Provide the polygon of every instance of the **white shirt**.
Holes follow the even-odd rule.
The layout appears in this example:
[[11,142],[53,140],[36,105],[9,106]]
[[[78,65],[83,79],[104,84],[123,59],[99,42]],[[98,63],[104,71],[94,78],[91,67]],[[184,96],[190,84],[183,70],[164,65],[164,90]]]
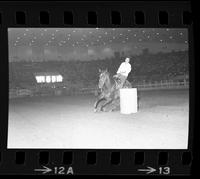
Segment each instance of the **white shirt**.
[[131,66],[130,63],[122,62],[117,72],[118,73],[119,73],[127,77],[131,70]]

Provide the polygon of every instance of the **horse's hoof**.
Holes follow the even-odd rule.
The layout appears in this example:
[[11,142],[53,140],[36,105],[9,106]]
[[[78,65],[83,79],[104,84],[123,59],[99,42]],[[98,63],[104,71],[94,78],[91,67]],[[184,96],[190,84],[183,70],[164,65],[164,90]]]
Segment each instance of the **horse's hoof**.
[[94,109],[94,113],[98,112],[97,111],[97,109]]

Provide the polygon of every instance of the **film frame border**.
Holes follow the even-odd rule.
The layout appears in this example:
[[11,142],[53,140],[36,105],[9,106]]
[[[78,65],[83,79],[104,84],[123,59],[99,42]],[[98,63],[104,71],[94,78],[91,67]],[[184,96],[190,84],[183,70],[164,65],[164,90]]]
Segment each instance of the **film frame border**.
[[[0,145],[0,174],[41,174],[34,172],[34,168],[40,167],[39,158],[40,152],[49,152],[49,159],[46,163],[43,161],[46,166],[60,167],[65,166],[66,168],[72,166],[75,174],[126,174],[141,175],[145,174],[137,171],[138,168],[149,166],[156,168],[170,166],[171,170],[170,175],[191,175],[191,165],[193,144],[194,112],[194,50],[193,27],[187,18],[191,11],[190,2],[144,2],[118,2],[58,2],[51,2],[0,2],[0,38],[1,40],[0,47],[2,55],[1,68],[2,75],[8,75],[8,42],[7,27],[38,27],[42,28],[55,27],[106,27],[115,28],[119,27],[146,28],[187,28],[189,36],[189,50],[190,86],[190,99],[189,103],[190,107],[189,135],[188,146],[188,150],[153,150],[135,149],[131,150],[127,149],[44,149],[7,149],[8,119],[8,81],[6,78],[2,79],[3,87],[3,93],[0,94],[4,102],[1,108],[4,112],[0,114],[3,123],[0,126],[0,131],[2,131],[2,135],[0,135],[0,141],[2,141]],[[63,152],[72,152],[74,161],[70,164],[62,164]],[[87,165],[87,152],[96,153],[97,159],[96,164],[92,165]],[[167,164],[163,166],[158,164],[159,156],[160,152],[168,155],[169,159]],[[135,166],[134,161],[138,152],[143,152],[145,158],[144,162]],[[88,24],[87,12],[96,12],[96,24]],[[71,24],[64,24],[64,12],[72,12],[73,19]],[[135,12],[144,12],[144,24],[136,23]],[[167,12],[167,19],[168,23],[160,24],[158,16],[160,12]],[[112,24],[111,12],[120,12],[116,14],[121,20],[121,24]],[[16,12],[25,12],[25,23],[21,22],[17,23]],[[25,164],[16,164],[16,151],[22,158],[25,151]],[[120,160],[121,164],[117,164],[111,165],[111,161],[112,151],[116,157],[120,155]],[[44,22],[40,23],[40,12],[45,12],[49,13],[49,23],[45,20],[48,15],[44,13]],[[186,165],[183,165],[181,159],[185,155]],[[185,12],[186,16],[186,25],[183,18]],[[17,15],[22,18],[23,13]],[[162,173],[161,175],[166,175]]]

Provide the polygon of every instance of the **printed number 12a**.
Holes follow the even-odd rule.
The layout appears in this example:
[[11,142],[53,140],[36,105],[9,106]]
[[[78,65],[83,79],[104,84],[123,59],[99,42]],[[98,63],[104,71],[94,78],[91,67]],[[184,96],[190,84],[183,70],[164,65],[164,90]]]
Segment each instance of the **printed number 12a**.
[[64,172],[65,168],[63,167],[54,167],[54,173],[57,174],[62,174],[60,175],[65,174]]

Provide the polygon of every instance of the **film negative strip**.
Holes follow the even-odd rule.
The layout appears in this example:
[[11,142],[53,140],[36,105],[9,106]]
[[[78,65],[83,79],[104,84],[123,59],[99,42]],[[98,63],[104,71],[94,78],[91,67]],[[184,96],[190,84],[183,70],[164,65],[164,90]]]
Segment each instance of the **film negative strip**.
[[72,174],[79,175],[91,174],[100,175],[191,175],[191,168],[194,157],[193,153],[194,123],[194,52],[193,29],[191,14],[191,4],[187,2],[128,2],[63,2],[59,2],[0,2],[0,19],[1,85],[0,158],[0,174],[68,175]]

